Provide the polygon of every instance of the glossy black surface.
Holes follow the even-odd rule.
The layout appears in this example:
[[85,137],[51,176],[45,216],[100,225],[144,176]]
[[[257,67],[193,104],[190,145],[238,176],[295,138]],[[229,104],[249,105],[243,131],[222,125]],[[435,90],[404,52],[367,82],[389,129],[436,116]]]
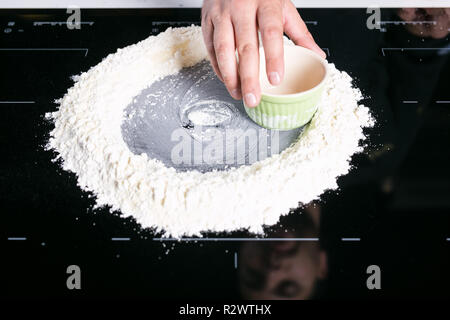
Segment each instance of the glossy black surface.
[[[132,219],[123,219],[105,209],[93,210],[94,200],[77,188],[75,176],[63,171],[51,161],[54,155],[43,149],[51,126],[44,121],[44,113],[56,110],[54,100],[60,98],[72,84],[71,76],[87,70],[118,48],[132,44],[166,28],[169,21],[178,21],[177,26],[199,22],[199,9],[171,10],[82,10],[82,30],[68,30],[65,25],[34,23],[46,21],[66,21],[67,13],[59,10],[0,10],[0,139],[1,143],[0,196],[1,295],[13,297],[140,297],[163,298],[304,298],[315,297],[340,298],[449,297],[450,211],[450,188],[449,149],[450,133],[448,39],[423,39],[408,32],[403,25],[389,24],[384,32],[367,29],[365,9],[330,9],[302,10],[302,14],[316,40],[329,54],[329,60],[350,73],[366,97],[365,102],[379,119],[365,153],[354,158],[355,169],[340,181],[341,189],[336,192],[327,192],[321,201],[282,219],[282,227],[269,228],[268,237],[314,238],[306,241],[223,241],[223,238],[251,238],[255,236],[242,232],[204,235],[210,238],[222,238],[215,241],[181,242],[159,241],[151,230],[141,230]],[[82,290],[68,290],[66,286],[68,265],[79,265],[82,272]],[[381,270],[381,290],[368,290],[366,268],[377,264]],[[400,21],[393,10],[383,10],[383,21]],[[417,48],[413,50],[386,50],[381,48]]]

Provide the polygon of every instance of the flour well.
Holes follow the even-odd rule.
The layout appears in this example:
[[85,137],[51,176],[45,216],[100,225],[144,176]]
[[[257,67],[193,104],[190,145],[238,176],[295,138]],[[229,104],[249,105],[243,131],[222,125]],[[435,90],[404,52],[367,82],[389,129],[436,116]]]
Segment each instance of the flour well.
[[[76,77],[76,83],[59,102],[59,110],[47,116],[55,124],[47,148],[56,151],[64,169],[76,173],[79,187],[94,194],[98,206],[108,206],[121,212],[123,217],[132,217],[145,228],[150,227],[163,232],[167,236],[200,235],[204,231],[230,231],[244,228],[255,233],[262,233],[264,225],[272,225],[292,209],[318,198],[326,189],[337,189],[336,178],[349,172],[352,154],[363,151],[360,142],[364,139],[363,128],[374,124],[367,108],[357,104],[361,97],[360,91],[352,86],[351,79],[346,73],[338,71],[333,64],[329,65],[330,76],[317,113],[296,142],[283,152],[253,164],[227,170],[202,173],[198,171],[178,172],[157,160],[148,158],[146,154],[136,155],[130,151],[123,139],[121,129],[125,109],[141,91],[158,79],[179,72],[182,68],[192,66],[207,58],[200,27],[193,27],[170,29],[159,35],[152,37],[111,54],[96,66]],[[192,121],[222,121],[227,117],[227,113],[214,114],[205,111],[192,115]]]

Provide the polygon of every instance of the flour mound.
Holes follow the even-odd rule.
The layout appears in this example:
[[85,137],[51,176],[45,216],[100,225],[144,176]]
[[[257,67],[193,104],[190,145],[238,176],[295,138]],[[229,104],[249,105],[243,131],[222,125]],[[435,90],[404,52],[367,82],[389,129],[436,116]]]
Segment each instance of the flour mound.
[[250,165],[205,173],[195,171],[179,172],[144,154],[136,155],[131,152],[122,138],[121,125],[124,118],[124,110],[141,91],[163,77],[177,73],[182,68],[192,66],[207,58],[200,27],[192,27],[171,29],[111,54],[96,66],[76,77],[74,85],[59,102],[59,110],[47,116],[54,123],[47,149],[57,151],[63,169],[76,174],[80,188],[95,194],[97,206],[107,206],[122,213],[123,217],[132,217],[145,228],[149,227],[163,232],[165,236],[201,235],[204,231],[220,232],[246,229],[254,233],[263,233],[263,226],[277,223],[281,215],[287,214],[292,209],[318,198],[326,189],[337,189],[336,178],[349,172],[352,154],[363,151],[360,142],[365,138],[362,128],[373,126],[373,120],[367,108],[357,103],[361,98],[360,90],[352,87],[350,76],[329,64],[329,78],[318,111],[297,141],[281,153]]

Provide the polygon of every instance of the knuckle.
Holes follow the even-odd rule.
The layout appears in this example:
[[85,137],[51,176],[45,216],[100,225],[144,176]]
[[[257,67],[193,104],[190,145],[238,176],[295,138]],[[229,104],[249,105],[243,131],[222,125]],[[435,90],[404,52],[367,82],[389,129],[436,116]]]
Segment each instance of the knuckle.
[[203,32],[208,31],[211,26],[211,22],[209,18],[208,17],[204,17],[203,19],[202,17],[201,27]]
[[221,58],[222,59],[226,58],[227,55],[230,51],[230,47],[227,43],[221,42],[217,44],[216,47],[217,56]]
[[257,48],[255,44],[249,43],[245,43],[241,45],[240,45],[238,49],[238,52],[240,56],[249,55],[253,54],[253,53],[257,52]]
[[226,69],[222,69],[221,71],[224,81],[227,85],[228,86],[232,86],[236,85],[237,81],[236,73],[233,73],[232,70]]
[[205,22],[209,21],[211,16],[211,10],[209,9],[205,9],[207,8],[203,7],[201,13],[201,19],[202,23]]
[[210,19],[213,25],[217,26],[227,22],[231,20],[231,17],[228,11],[218,10],[217,10],[210,14]]
[[211,16],[211,20],[212,20],[214,24],[219,24],[222,20],[223,22],[223,18],[221,14],[219,13],[213,13]]
[[255,88],[257,83],[256,78],[252,76],[241,76],[241,82],[243,87],[248,90],[251,90]]
[[275,1],[269,1],[264,3],[260,6],[258,10],[264,15],[266,15],[273,16],[279,9],[281,5]]
[[262,30],[263,37],[267,39],[271,39],[278,38],[282,37],[283,32],[281,27],[274,25],[271,25],[264,27]]
[[235,79],[234,78],[231,73],[226,72],[221,74],[223,75],[222,76],[225,84],[227,88],[229,88],[233,89],[235,87],[236,83]]
[[272,57],[266,56],[266,65],[272,67],[277,65],[279,61],[279,58],[277,57]]

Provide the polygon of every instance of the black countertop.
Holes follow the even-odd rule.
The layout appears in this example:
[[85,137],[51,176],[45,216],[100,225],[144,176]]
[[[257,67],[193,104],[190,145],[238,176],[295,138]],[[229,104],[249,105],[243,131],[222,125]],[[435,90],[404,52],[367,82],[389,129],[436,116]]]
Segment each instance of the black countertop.
[[[449,39],[423,39],[413,36],[400,23],[384,24],[384,31],[366,29],[367,13],[361,9],[306,9],[302,14],[315,38],[339,69],[349,72],[366,97],[364,101],[376,116],[379,124],[370,131],[370,141],[365,153],[354,158],[355,169],[347,176],[340,179],[341,189],[337,192],[327,192],[321,201],[283,218],[280,225],[269,229],[268,237],[313,238],[309,241],[250,241],[255,237],[244,232],[229,234],[208,234],[203,241],[162,241],[150,230],[143,230],[131,219],[123,219],[106,208],[93,210],[94,200],[77,188],[75,175],[62,171],[52,160],[54,154],[43,149],[51,127],[44,119],[44,114],[56,110],[55,100],[63,96],[72,83],[71,76],[87,70],[117,49],[137,42],[168,27],[199,22],[200,11],[196,9],[146,10],[82,10],[82,30],[69,30],[64,23],[68,16],[63,10],[0,10],[0,139],[2,147],[0,173],[0,231],[2,284],[0,295],[12,297],[131,297],[176,298],[360,298],[449,297],[450,237],[450,178],[448,142],[450,138]],[[66,285],[67,267],[76,264],[82,271],[82,290],[69,290]],[[369,290],[366,283],[368,276],[367,267],[377,265],[381,271],[381,290]],[[393,10],[383,10],[383,21],[400,21]]]

